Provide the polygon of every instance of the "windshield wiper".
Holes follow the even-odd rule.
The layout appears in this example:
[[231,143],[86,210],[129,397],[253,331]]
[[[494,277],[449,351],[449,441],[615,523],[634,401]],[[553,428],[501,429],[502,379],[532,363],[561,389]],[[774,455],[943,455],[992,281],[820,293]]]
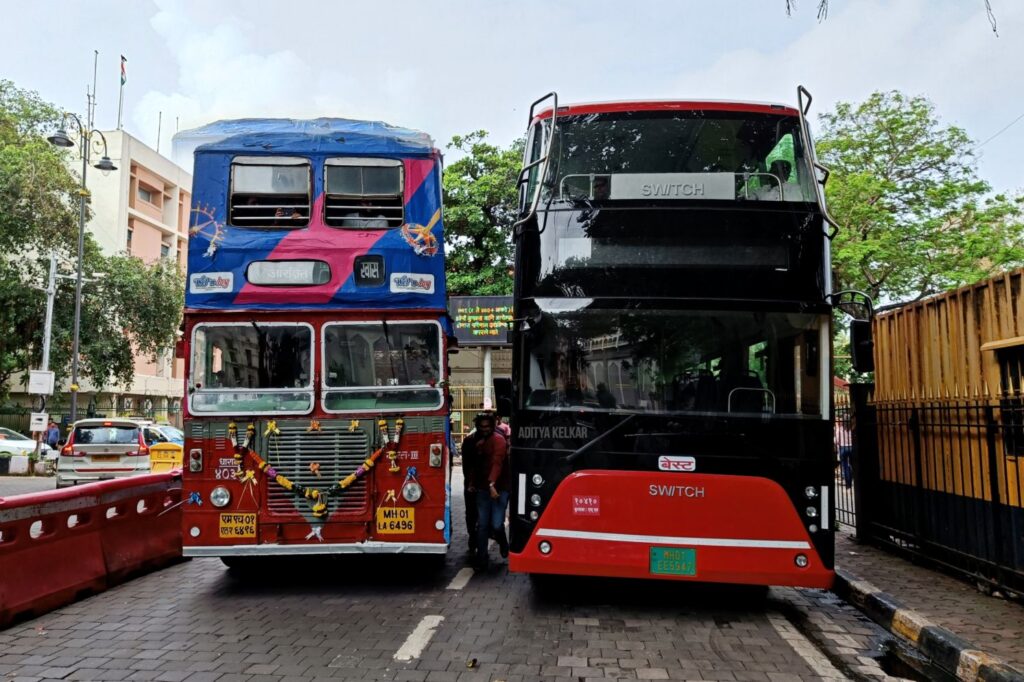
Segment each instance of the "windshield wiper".
[[637,417],[637,413],[633,413],[628,416],[617,424],[606,430],[588,442],[565,457],[564,462],[571,463],[584,454],[595,447],[601,441],[613,433],[618,431]]
[[395,370],[394,361],[391,344],[389,336],[388,326],[386,320],[382,320],[381,322],[384,335],[387,353],[392,374],[392,380],[397,383],[398,378]]

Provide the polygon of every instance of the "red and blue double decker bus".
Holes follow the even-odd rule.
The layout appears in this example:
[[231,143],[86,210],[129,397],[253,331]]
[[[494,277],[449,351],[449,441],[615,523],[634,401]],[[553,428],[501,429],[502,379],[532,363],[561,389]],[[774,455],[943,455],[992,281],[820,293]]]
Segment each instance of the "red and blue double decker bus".
[[179,136],[196,142],[184,332],[186,373],[183,533],[185,556],[220,556],[230,565],[252,556],[345,553],[445,553],[450,536],[448,404],[445,379],[448,336],[441,213],[441,157],[428,135],[379,123],[334,119],[304,121],[250,119],[218,122]]
[[531,113],[522,183],[522,216],[515,229],[516,251],[512,381],[496,386],[501,412],[512,416],[511,569],[532,574],[571,574],[775,585],[830,586],[833,578],[832,312],[837,299],[830,278],[830,241],[834,232],[820,187],[828,173],[816,162],[802,107],[741,102],[641,101],[558,106]]

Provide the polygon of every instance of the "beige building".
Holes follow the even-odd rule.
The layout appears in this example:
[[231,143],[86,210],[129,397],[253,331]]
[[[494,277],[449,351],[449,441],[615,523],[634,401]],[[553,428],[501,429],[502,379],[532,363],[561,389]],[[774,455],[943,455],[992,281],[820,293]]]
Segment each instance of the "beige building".
[[[105,131],[109,156],[118,170],[105,172],[89,167],[86,183],[91,196],[92,217],[85,227],[107,255],[127,252],[150,264],[163,257],[173,260],[184,274],[186,267],[192,177],[189,173],[123,130]],[[184,362],[174,358],[174,349],[170,348],[155,360],[141,356],[135,358],[135,375],[130,385],[105,387],[101,392],[86,379],[82,379],[78,405],[80,418],[91,412],[108,416],[152,414],[156,418],[179,423],[181,399],[184,391]],[[58,416],[68,410],[68,382],[56,388],[51,413]],[[69,163],[76,173],[80,173],[80,156],[72,155]],[[65,279],[59,286],[70,286]],[[82,295],[90,295],[88,286]]]

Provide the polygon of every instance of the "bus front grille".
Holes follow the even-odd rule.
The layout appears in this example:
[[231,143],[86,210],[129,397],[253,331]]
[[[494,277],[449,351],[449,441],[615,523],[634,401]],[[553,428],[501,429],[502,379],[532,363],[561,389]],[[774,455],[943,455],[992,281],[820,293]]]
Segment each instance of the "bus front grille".
[[[265,444],[269,463],[298,486],[313,487],[325,492],[350,474],[366,459],[369,453],[369,445],[366,430],[347,431],[347,424],[324,421],[320,432],[307,432],[308,421],[295,424],[279,422],[280,435],[267,438]],[[328,503],[331,514],[363,515],[367,510],[367,478],[362,478]],[[268,510],[275,514],[293,514],[296,510],[310,517],[311,502],[294,496],[272,482],[268,482]],[[319,464],[319,477],[311,470],[310,464]]]

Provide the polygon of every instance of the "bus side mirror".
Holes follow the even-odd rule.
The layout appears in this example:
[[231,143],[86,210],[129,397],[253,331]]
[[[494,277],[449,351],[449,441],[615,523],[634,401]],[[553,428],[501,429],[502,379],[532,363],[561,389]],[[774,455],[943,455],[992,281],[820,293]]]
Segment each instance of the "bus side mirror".
[[853,369],[861,373],[874,371],[872,330],[870,320],[853,320],[850,324],[850,338],[851,358]]
[[493,379],[493,384],[496,409],[499,418],[507,417],[511,416],[512,407],[513,387],[511,379],[506,377],[498,377]]

